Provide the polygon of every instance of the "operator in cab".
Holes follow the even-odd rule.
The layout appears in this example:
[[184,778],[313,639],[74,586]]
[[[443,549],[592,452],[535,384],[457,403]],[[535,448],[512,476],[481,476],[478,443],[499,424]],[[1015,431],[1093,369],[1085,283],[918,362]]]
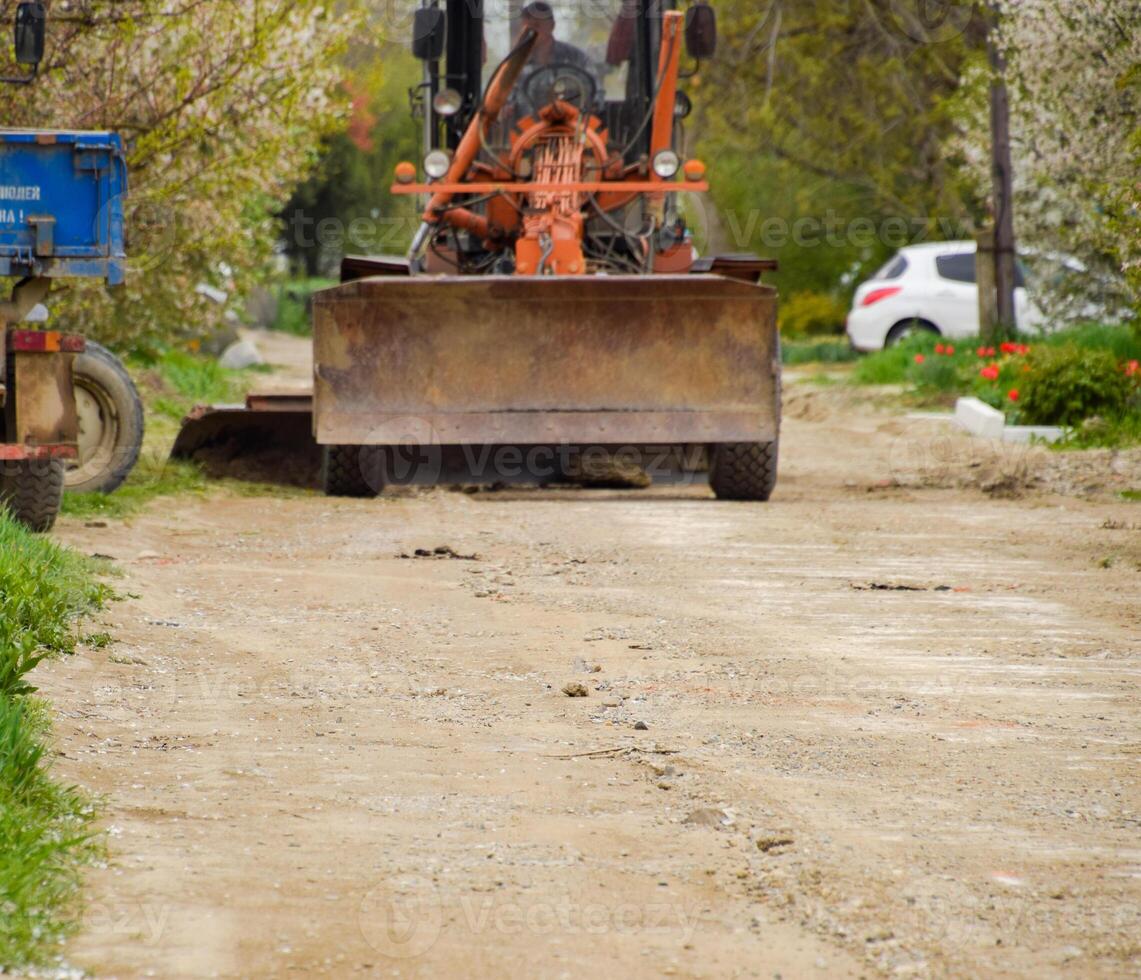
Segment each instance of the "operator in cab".
[[537,33],[538,39],[528,64],[532,69],[556,65],[570,65],[592,75],[596,74],[595,69],[586,53],[573,45],[555,38],[556,19],[554,10],[551,4],[539,0],[526,5],[521,12],[521,26],[523,30],[531,29]]
[[552,4],[538,0],[526,5],[520,13],[519,36],[531,29],[538,37],[512,94],[509,112],[502,113],[500,122],[509,127],[513,121],[531,115],[555,99],[563,99],[583,109],[592,110],[599,90],[600,80],[598,66],[585,51],[574,45],[556,38],[556,15]]

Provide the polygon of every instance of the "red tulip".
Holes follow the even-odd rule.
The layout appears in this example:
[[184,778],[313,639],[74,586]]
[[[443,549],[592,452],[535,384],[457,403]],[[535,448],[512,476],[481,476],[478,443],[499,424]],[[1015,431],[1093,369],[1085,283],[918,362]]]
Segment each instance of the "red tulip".
[[925,361],[925,356],[922,354],[916,354],[914,358],[914,362],[918,365],[922,365]]
[[1011,389],[1008,393],[1008,397],[1011,402],[1017,402],[1020,396],[1018,389]]

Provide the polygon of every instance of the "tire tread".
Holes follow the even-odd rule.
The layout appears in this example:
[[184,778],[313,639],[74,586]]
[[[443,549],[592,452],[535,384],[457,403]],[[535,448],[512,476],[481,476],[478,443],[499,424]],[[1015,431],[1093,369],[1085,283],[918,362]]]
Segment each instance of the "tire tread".
[[323,457],[322,479],[325,496],[359,499],[377,497],[380,487],[371,485],[364,472],[366,464],[373,451],[371,447],[364,447],[352,445],[325,446]]
[[0,504],[8,508],[14,518],[34,532],[41,533],[50,531],[54,525],[60,509],[64,484],[64,463],[60,460],[43,461],[33,460],[6,463],[4,475],[0,477]]
[[778,469],[779,441],[760,443],[733,443],[719,444],[714,447],[710,471],[710,484],[718,499],[744,501],[768,501],[776,487]]

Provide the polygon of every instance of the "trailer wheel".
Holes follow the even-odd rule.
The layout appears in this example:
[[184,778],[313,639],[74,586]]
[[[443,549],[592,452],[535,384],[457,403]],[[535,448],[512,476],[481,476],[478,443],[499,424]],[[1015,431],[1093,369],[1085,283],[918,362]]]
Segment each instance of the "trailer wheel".
[[53,527],[59,512],[64,486],[64,465],[62,460],[25,459],[0,463],[0,506],[6,507],[15,519],[35,532],[47,532]]
[[118,358],[99,344],[88,341],[85,352],[76,356],[73,369],[73,380],[79,424],[78,465],[65,471],[65,490],[71,493],[110,493],[121,485],[137,462],[144,434],[143,406],[134,383]]
[[358,498],[375,498],[384,487],[381,467],[382,453],[380,447],[344,446],[324,446],[322,473],[322,479],[325,495],[333,497]]
[[779,440],[765,443],[732,443],[718,444],[712,447],[710,466],[710,484],[718,499],[745,501],[768,501],[776,487],[778,467]]

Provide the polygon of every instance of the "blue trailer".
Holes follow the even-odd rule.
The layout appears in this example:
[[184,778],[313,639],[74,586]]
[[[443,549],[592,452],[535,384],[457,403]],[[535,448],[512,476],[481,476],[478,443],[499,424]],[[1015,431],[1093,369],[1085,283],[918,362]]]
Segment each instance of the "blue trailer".
[[[127,171],[121,138],[111,132],[0,130],[0,276],[15,280],[10,299],[0,299],[0,503],[33,529],[46,530],[54,524],[64,487],[86,490],[110,490],[124,479],[137,458],[143,426],[141,401],[122,365],[107,351],[72,334],[46,329],[29,329],[24,318],[46,298],[55,279],[67,277],[97,278],[114,287],[125,279],[124,206],[127,193]],[[25,74],[0,79],[6,83],[29,84],[44,53],[45,7],[37,3],[18,3],[14,49]]]
[[127,191],[127,171],[122,143],[118,134],[103,132],[53,132],[12,130],[0,132],[0,276],[22,278],[88,277],[104,279],[110,287],[124,283],[126,257],[123,235],[123,206]]

